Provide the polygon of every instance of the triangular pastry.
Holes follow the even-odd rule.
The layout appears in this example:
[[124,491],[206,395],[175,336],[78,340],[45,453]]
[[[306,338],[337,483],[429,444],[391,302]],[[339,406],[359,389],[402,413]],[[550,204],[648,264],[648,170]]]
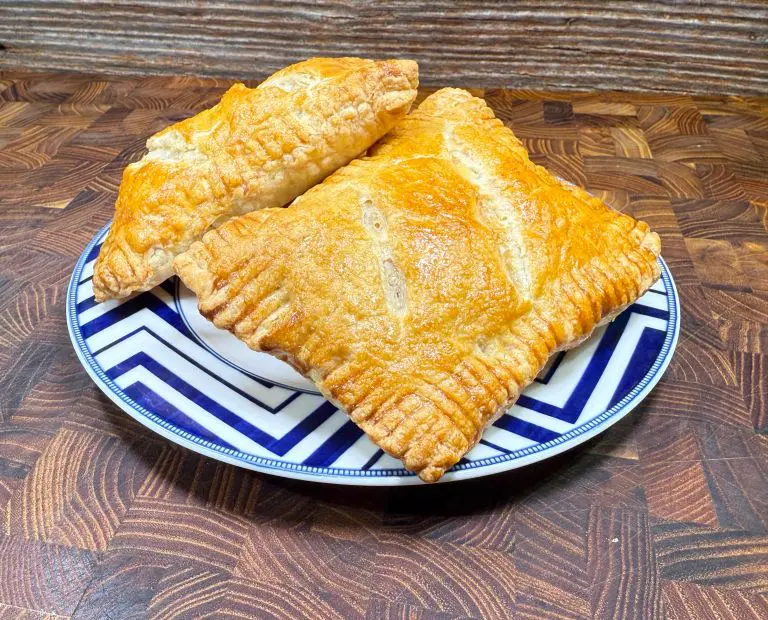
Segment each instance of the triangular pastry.
[[581,189],[565,184],[531,161],[518,138],[495,117],[485,102],[462,90],[444,89],[429,97],[363,158],[352,162],[296,200],[288,209],[267,209],[238,218],[209,233],[175,261],[175,270],[199,298],[200,311],[218,326],[230,330],[253,349],[272,353],[311,379],[326,397],[339,406],[379,445],[426,481],[435,481],[477,443],[485,427],[511,406],[554,351],[569,348],[584,339],[600,321],[613,316],[640,296],[659,277],[659,237],[644,223],[615,211]]
[[96,301],[123,297],[135,291],[147,290],[172,275],[172,259],[210,229],[235,216],[262,208],[282,206],[367,149],[407,113],[416,95],[418,68],[415,62],[404,60],[375,61],[353,58],[316,58],[282,69],[252,90],[239,83],[228,90],[217,105],[166,129],[147,140],[148,153],[139,161],[126,167],[119,191],[114,221],[94,267],[93,285]]

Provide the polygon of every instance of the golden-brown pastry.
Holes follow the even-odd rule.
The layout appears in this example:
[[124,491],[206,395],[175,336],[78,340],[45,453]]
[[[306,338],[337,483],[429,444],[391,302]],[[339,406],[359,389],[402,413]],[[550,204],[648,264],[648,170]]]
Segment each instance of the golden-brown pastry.
[[443,89],[428,98],[363,159],[353,161],[284,209],[268,209],[238,218],[209,233],[174,261],[177,273],[199,298],[200,311],[218,326],[230,330],[253,349],[273,353],[313,380],[325,396],[342,408],[377,444],[427,481],[435,481],[478,441],[484,428],[504,412],[538,373],[552,352],[578,344],[602,320],[617,313],[644,292],[659,277],[659,237],[644,223],[615,211],[581,189],[565,184],[531,161],[519,140],[496,118],[486,104],[463,90]]
[[97,301],[123,297],[137,290],[147,290],[172,275],[172,259],[211,228],[234,216],[262,208],[281,207],[368,148],[408,112],[417,92],[418,70],[415,62],[404,60],[375,61],[353,58],[316,58],[282,69],[252,90],[239,83],[230,88],[215,107],[165,129],[148,140],[146,157],[126,168],[119,191],[113,223],[94,268],[93,287]]

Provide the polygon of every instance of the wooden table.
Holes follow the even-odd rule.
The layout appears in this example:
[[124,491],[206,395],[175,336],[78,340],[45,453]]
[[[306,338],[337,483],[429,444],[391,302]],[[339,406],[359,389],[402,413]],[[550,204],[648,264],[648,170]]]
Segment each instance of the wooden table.
[[341,618],[579,618],[592,616],[623,618],[768,618],[768,107],[768,99],[662,94],[566,94],[484,90],[488,102],[525,142],[536,161],[647,222],[663,236],[663,251],[679,287],[683,312],[681,340],[667,374],[641,407],[598,439],[557,458],[510,473],[463,483],[397,490],[345,488],[283,480],[220,464],[171,444],[138,425],[103,396],[81,368],[70,345],[64,318],[64,293],[73,264],[92,234],[110,218],[122,168],[141,155],[146,136],[215,102],[229,83],[191,78],[99,78],[0,72],[0,618],[37,618],[49,614],[90,618],[233,616]]

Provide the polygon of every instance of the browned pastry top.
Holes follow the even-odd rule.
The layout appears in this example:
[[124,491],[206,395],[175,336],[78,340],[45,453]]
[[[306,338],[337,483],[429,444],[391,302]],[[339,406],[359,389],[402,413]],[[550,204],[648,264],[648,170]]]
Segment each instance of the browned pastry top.
[[533,379],[553,351],[578,344],[602,318],[612,315],[642,294],[658,277],[659,238],[643,223],[616,212],[578,188],[568,186],[530,162],[523,146],[482,101],[461,90],[444,89],[431,96],[363,159],[356,160],[295,201],[289,209],[269,209],[232,220],[176,259],[175,269],[200,298],[200,310],[218,326],[229,329],[254,349],[274,353],[311,378],[327,397],[344,408],[375,442],[429,482],[437,479],[478,441],[484,428],[516,400],[521,389]]
[[147,290],[172,275],[172,259],[208,230],[235,216],[265,207],[281,207],[368,148],[408,112],[416,94],[419,73],[415,62],[403,60],[376,61],[353,58],[316,58],[284,68],[252,90],[239,83],[230,88],[217,105],[164,130],[147,140],[148,154],[125,170],[117,201],[114,222],[95,265],[93,285],[97,301],[125,296],[137,290]]

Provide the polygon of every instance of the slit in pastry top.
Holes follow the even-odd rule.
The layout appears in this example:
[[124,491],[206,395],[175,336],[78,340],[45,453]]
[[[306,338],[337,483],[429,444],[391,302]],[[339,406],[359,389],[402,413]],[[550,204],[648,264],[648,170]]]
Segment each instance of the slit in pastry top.
[[297,199],[289,209],[267,209],[237,218],[209,233],[174,261],[176,272],[197,295],[201,312],[218,326],[231,331],[253,349],[273,353],[312,379],[324,395],[346,411],[374,442],[426,481],[435,481],[476,444],[485,428],[510,407],[555,351],[575,346],[599,324],[641,295],[659,277],[659,238],[646,224],[615,211],[577,187],[568,186],[530,160],[524,147],[483,101],[462,90],[444,89],[430,96],[364,157],[352,162]]
[[205,233],[232,218],[262,208],[281,207],[366,150],[408,112],[417,92],[418,70],[415,62],[404,60],[375,61],[355,58],[316,58],[282,69],[253,89],[240,84],[233,85],[214,107],[167,128],[147,140],[148,154],[125,169],[116,204],[114,220],[94,268],[93,287],[97,301],[124,297],[135,291],[149,290],[172,274],[172,259]]

